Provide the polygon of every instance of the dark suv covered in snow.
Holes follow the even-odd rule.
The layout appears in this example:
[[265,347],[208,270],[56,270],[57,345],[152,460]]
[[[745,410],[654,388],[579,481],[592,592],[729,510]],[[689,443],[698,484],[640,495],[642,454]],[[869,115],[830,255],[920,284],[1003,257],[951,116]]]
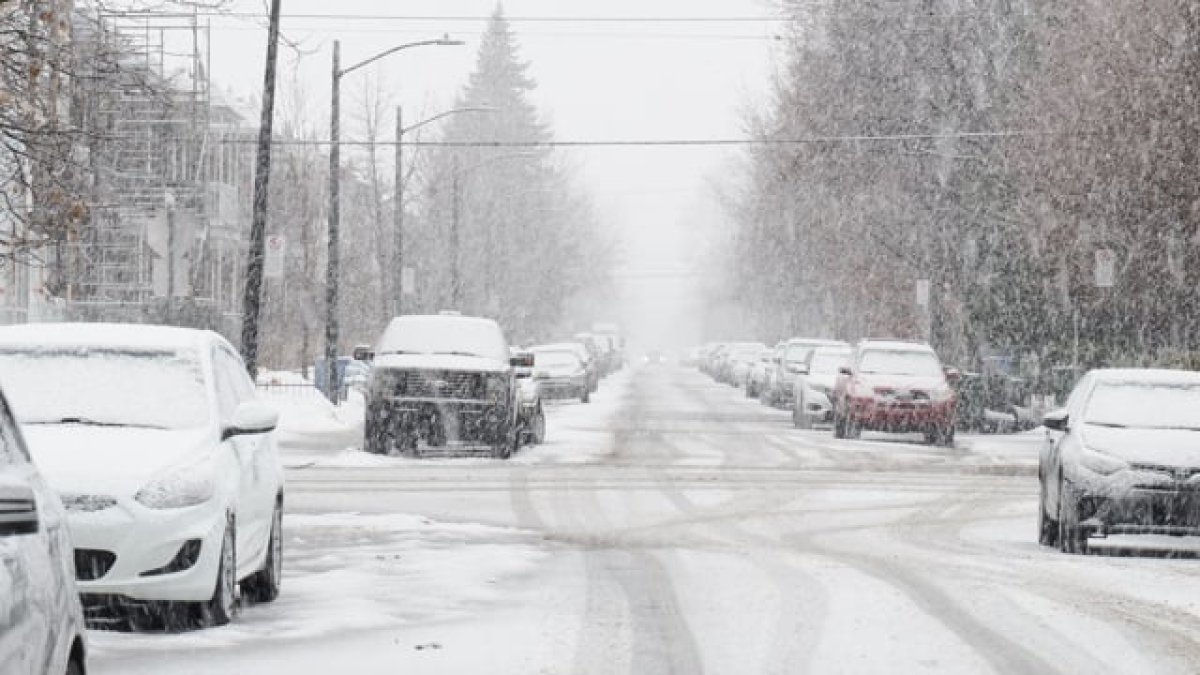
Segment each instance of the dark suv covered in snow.
[[389,454],[395,450],[416,457],[423,445],[430,447],[443,446],[452,441],[488,445],[494,457],[507,458],[519,447],[521,429],[515,365],[529,356],[511,356],[501,327],[493,320],[449,314],[400,316],[391,321],[377,343],[367,390],[364,449],[375,454]]

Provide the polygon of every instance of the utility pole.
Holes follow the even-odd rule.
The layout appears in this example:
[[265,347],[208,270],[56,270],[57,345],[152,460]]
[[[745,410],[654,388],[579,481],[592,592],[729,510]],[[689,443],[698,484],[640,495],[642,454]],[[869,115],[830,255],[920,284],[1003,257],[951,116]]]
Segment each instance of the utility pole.
[[271,0],[266,63],[264,77],[263,100],[257,149],[253,199],[253,210],[243,298],[242,355],[249,374],[253,379],[257,374],[259,326],[263,277],[264,244],[268,203],[268,190],[271,160],[271,148],[278,38],[281,8],[281,0]]
[[393,264],[394,282],[392,291],[393,297],[393,316],[400,316],[403,312],[403,276],[404,257],[403,253],[404,241],[403,233],[404,217],[402,157],[402,141],[404,132],[402,112],[402,107],[397,105],[395,111],[395,152],[394,165],[395,169],[394,192],[394,212],[393,216],[394,224],[394,251]]
[[333,41],[331,120],[331,137],[329,176],[328,241],[326,292],[326,326],[325,353],[326,373],[325,378],[326,394],[330,401],[336,402],[338,391],[336,379],[339,330],[337,313],[338,309],[338,285],[340,273],[340,92],[340,81],[342,74],[340,67],[340,40]]
[[459,164],[457,155],[455,155],[453,163],[452,190],[452,212],[450,238],[451,292],[452,309],[461,311],[461,284],[459,264],[460,188]]

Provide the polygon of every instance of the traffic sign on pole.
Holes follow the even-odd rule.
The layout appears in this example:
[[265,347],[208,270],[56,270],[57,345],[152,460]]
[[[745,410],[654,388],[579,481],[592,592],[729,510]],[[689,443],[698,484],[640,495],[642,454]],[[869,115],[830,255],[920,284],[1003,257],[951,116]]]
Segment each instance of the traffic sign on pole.
[[263,274],[265,278],[276,279],[282,279],[284,275],[284,265],[286,250],[286,239],[279,235],[272,235],[265,238],[264,247]]

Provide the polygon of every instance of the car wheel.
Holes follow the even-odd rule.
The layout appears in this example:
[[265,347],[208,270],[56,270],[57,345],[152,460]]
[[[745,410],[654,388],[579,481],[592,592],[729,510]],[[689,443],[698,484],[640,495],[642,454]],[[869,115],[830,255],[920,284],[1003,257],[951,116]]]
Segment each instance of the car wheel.
[[545,416],[543,408],[539,405],[531,423],[530,442],[531,445],[541,445],[545,440]]
[[68,663],[65,671],[65,675],[85,675],[85,669],[82,661],[82,657],[72,657]]
[[497,426],[493,433],[491,449],[493,458],[506,460],[511,457],[520,441],[518,432],[508,424],[502,424]]
[[236,534],[234,518],[230,517],[223,538],[213,595],[210,600],[199,605],[198,624],[202,627],[210,627],[228,624],[235,615],[237,610]]
[[364,425],[363,451],[372,454],[387,454],[391,440],[384,423],[379,414],[368,411]]
[[584,387],[581,393],[580,398],[581,403],[585,403],[585,404],[590,402],[590,393],[586,387]]
[[274,601],[278,596],[280,592],[282,573],[282,506],[277,503],[273,510],[271,527],[269,535],[267,553],[263,568],[241,583],[242,596],[255,603],[268,603]]
[[1038,540],[1040,545],[1047,546],[1055,546],[1058,541],[1058,522],[1050,518],[1047,513],[1046,494],[1044,480],[1040,482],[1038,509]]
[[1067,491],[1065,482],[1060,475],[1059,482],[1058,527],[1058,543],[1061,551],[1070,554],[1087,554],[1087,531],[1078,524],[1078,506],[1077,499]]
[[792,423],[795,428],[801,428],[800,416],[798,408],[794,405],[791,411]]
[[836,409],[835,409],[833,417],[833,433],[835,438],[842,439],[846,438],[847,433],[845,420],[843,416],[838,413]]

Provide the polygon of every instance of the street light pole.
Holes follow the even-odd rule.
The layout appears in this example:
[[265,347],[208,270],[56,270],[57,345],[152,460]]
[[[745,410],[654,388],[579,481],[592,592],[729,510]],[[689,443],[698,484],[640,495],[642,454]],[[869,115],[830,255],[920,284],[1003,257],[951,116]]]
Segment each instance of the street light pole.
[[394,205],[393,221],[394,227],[394,253],[393,264],[394,284],[393,317],[403,313],[404,277],[404,200],[404,190],[402,144],[405,135],[421,127],[451,115],[469,112],[493,112],[494,108],[487,106],[473,106],[457,108],[445,111],[416,123],[408,127],[403,126],[402,106],[396,106],[395,117],[396,121]]
[[325,393],[330,400],[336,402],[340,389],[336,364],[339,336],[338,307],[340,267],[340,81],[343,76],[389,55],[405,49],[423,46],[462,46],[464,42],[446,38],[401,44],[344,68],[340,64],[340,41],[334,40],[333,47],[331,102],[329,195],[328,242],[326,293],[326,334],[325,359],[326,366]]

